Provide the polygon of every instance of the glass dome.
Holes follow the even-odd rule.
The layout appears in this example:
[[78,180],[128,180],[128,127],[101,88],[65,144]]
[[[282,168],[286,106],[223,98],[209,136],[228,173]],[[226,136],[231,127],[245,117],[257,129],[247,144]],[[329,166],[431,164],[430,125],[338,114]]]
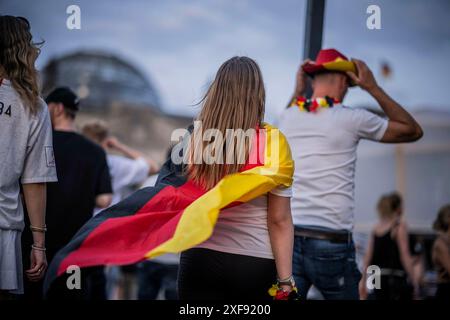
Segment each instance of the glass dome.
[[160,109],[160,102],[158,94],[156,90],[149,80],[136,68],[129,63],[113,55],[99,52],[92,52],[80,51],[50,60],[43,70],[43,91],[44,95],[48,94],[54,88],[60,86],[68,86],[77,93],[82,100],[82,107],[90,108],[100,110],[107,108],[113,104],[136,106],[141,107],[149,107],[155,109]]

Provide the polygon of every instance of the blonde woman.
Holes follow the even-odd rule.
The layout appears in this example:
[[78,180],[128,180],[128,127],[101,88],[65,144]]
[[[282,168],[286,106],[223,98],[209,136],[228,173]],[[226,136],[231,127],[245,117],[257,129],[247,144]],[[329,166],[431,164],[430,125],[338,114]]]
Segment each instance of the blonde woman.
[[46,183],[57,180],[53,156],[51,123],[46,105],[39,96],[37,74],[34,64],[40,50],[33,44],[28,21],[24,18],[8,16],[0,16],[0,157],[1,161],[0,168],[0,299],[9,299],[14,294],[23,293],[21,246],[21,234],[24,227],[24,217],[19,185],[22,185],[24,198],[31,225],[31,230],[34,242],[31,249],[31,265],[25,273],[31,281],[37,281],[43,277],[47,266],[45,251],[45,231]]
[[432,228],[438,233],[438,235],[433,245],[432,252],[432,260],[437,272],[437,280],[438,286],[436,294],[436,298],[443,301],[450,301],[450,203],[440,209]]
[[378,300],[405,300],[412,299],[413,288],[417,295],[418,287],[418,280],[413,268],[413,260],[410,254],[409,247],[409,238],[406,223],[402,218],[403,210],[402,200],[399,194],[393,193],[381,197],[378,203],[377,208],[379,215],[379,221],[375,226],[372,232],[364,260],[363,271],[363,275],[360,284],[360,295],[362,299],[367,299],[367,288],[366,284],[367,276],[366,271],[369,265],[377,265],[381,270],[381,288],[374,290],[370,298]]
[[[277,278],[284,291],[289,292],[294,285],[292,274],[293,228],[290,207],[291,188],[278,187],[268,193],[248,202],[221,211],[212,235],[208,240],[181,254],[178,285],[180,298],[195,300],[237,298],[261,300],[270,298],[267,291]],[[204,98],[201,112],[197,120],[201,122],[203,133],[212,128],[225,135],[227,129],[242,130],[254,129],[262,126],[265,103],[265,91],[262,76],[258,65],[249,57],[234,57],[222,64]],[[224,175],[236,173],[244,166],[239,159],[248,159],[250,145],[246,144],[246,148],[234,148],[232,153],[234,157],[232,163],[221,164],[190,161],[186,169],[188,179],[208,190],[214,187]],[[194,132],[194,137],[191,142],[188,154],[189,160],[195,158],[195,151],[202,147]],[[223,146],[223,151],[231,146]]]

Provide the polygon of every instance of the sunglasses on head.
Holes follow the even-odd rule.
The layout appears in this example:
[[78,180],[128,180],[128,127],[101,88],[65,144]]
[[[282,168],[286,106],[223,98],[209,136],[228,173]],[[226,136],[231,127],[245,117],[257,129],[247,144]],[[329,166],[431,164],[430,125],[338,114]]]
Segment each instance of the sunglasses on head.
[[24,23],[27,27],[29,29],[30,29],[30,25],[29,21],[25,18],[21,16],[16,16],[18,17],[14,17]]
[[30,30],[31,27],[29,22],[25,17],[19,16],[0,15],[0,18],[13,19],[15,19],[19,21],[25,25],[28,30]]

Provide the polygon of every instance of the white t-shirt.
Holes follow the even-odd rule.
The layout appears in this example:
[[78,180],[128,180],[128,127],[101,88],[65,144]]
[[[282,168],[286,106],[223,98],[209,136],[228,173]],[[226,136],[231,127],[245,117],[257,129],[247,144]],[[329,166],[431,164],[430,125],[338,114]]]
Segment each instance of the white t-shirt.
[[381,140],[388,126],[388,121],[364,109],[355,109],[346,107],[339,104],[330,109],[321,109],[316,113],[302,112],[296,107],[290,107],[283,112],[280,121],[280,129],[285,135],[290,145],[295,165],[294,180],[292,191],[291,209],[295,225],[324,227],[336,230],[352,230],[354,221],[354,181],[357,147],[360,139],[367,139],[377,141]]
[[[112,197],[111,206],[119,202],[132,193],[136,189],[132,188],[142,183],[147,179],[149,171],[149,165],[146,160],[142,158],[134,159],[127,158],[119,155],[113,155],[107,154],[107,161],[110,173],[113,193]],[[96,208],[94,210],[94,215],[104,209]]]
[[[235,254],[264,258],[273,259],[273,255],[268,231],[267,220],[268,208],[267,204],[268,196],[266,194],[250,201],[237,206],[221,210],[213,232],[210,238],[197,246],[197,247]],[[291,197],[292,193],[291,188],[277,187],[269,192],[273,194],[284,197]]]

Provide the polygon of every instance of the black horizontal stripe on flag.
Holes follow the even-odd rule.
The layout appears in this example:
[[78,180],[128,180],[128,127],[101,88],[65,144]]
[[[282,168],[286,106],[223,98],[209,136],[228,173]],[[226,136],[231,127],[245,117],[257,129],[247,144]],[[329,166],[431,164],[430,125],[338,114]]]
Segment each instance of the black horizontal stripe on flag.
[[47,294],[53,281],[57,278],[57,274],[59,267],[64,259],[71,253],[79,249],[82,244],[92,231],[96,229],[100,224],[109,219],[133,215],[137,212],[158,193],[167,186],[179,187],[185,183],[186,179],[183,173],[183,166],[173,164],[170,156],[161,169],[156,183],[154,187],[147,187],[137,191],[122,201],[102,211],[85,223],[81,229],[77,232],[68,244],[57,253],[51,262],[46,275],[43,288],[45,296]]

